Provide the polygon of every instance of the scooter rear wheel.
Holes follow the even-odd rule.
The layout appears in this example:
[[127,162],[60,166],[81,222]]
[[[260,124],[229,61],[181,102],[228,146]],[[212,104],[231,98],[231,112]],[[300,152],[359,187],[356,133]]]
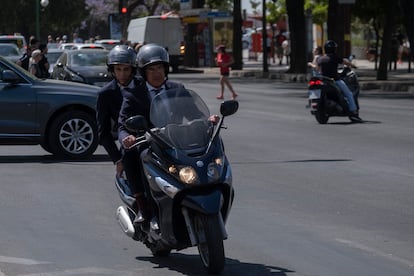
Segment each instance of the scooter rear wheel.
[[223,240],[220,224],[220,219],[218,215],[199,215],[194,218],[195,225],[195,229],[198,240],[198,250],[202,261],[205,268],[207,269],[208,273],[218,274],[224,269],[225,259]]
[[328,122],[329,118],[329,116],[324,112],[320,110],[317,110],[315,114],[315,117],[318,123],[321,124],[326,124]]

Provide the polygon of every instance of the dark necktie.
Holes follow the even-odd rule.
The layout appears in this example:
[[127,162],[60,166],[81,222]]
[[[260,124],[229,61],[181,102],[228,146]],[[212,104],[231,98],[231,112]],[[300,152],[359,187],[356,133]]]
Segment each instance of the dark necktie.
[[162,89],[163,88],[161,88],[153,88],[155,89],[151,89],[150,96],[151,102],[152,100]]
[[152,89],[152,90],[156,96],[162,89],[163,88],[155,88],[157,89]]

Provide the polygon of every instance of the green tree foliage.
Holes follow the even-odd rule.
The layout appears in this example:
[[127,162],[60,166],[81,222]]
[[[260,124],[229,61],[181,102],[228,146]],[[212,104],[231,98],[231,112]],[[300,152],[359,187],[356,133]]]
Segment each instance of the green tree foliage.
[[271,1],[266,1],[266,6],[268,13],[267,18],[266,16],[267,21],[271,24],[275,24],[276,23],[284,17],[285,17],[287,13],[286,8],[286,0],[279,0],[275,2]]
[[[48,34],[57,35],[70,34],[75,31],[79,31],[82,27],[82,23],[88,15],[88,11],[86,9],[84,0],[73,0],[69,1],[49,1],[49,5],[44,8],[39,5],[40,9],[40,39],[44,41],[46,40]],[[6,34],[20,33],[27,37],[36,33],[36,1],[18,0],[2,0],[1,4],[0,15],[2,23],[0,30],[1,33]]]
[[401,28],[402,25],[405,26],[405,30],[411,42],[414,38],[413,27],[414,29],[414,23],[412,13],[414,6],[414,2],[411,0],[402,0],[398,1],[392,0],[377,1],[373,0],[357,0],[354,6],[353,14],[365,22],[372,24],[376,34],[376,41],[375,45],[380,53],[380,62],[377,74],[377,80],[386,80],[388,64],[392,59],[391,53],[392,51],[391,44],[392,38],[396,30]]
[[305,10],[311,9],[312,13],[312,17],[313,23],[317,24],[318,25],[323,26],[327,19],[328,4],[328,0],[316,0],[310,1],[312,0],[306,0],[305,3]]
[[312,22],[315,24],[320,26],[322,31],[322,42],[324,39],[324,35],[325,29],[324,31],[324,26],[327,21],[328,15],[328,0],[316,0],[310,1],[312,0],[306,0],[305,3],[305,11],[310,10],[312,15]]

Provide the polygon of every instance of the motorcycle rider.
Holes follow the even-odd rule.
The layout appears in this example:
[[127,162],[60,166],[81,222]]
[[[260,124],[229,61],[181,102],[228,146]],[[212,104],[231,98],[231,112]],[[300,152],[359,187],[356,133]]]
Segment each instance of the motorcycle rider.
[[340,58],[336,53],[337,48],[338,46],[336,42],[332,40],[327,40],[324,46],[325,55],[318,58],[318,67],[321,74],[327,77],[334,79],[336,84],[340,89],[344,96],[347,100],[349,111],[349,118],[354,122],[362,122],[362,119],[359,117],[357,107],[352,93],[344,81],[339,78],[338,69],[338,64],[344,64],[351,67],[355,66],[348,60],[344,58]]
[[[135,167],[124,165],[124,163],[128,164],[137,159],[137,155],[131,151],[124,150],[116,145],[113,133],[116,133],[118,129],[118,118],[123,98],[121,90],[125,88],[135,89],[143,79],[136,77],[137,68],[136,63],[136,54],[133,48],[123,45],[117,45],[109,52],[107,60],[107,67],[109,72],[113,75],[114,79],[102,88],[98,93],[96,110],[97,114],[98,133],[100,142],[103,146],[114,164],[115,164],[117,176],[121,176],[125,171],[131,191],[137,201],[137,209],[144,208],[145,204],[142,195],[144,190],[140,180],[140,175],[136,173]],[[142,214],[138,214],[138,219],[143,220]]]
[[[149,122],[151,128],[150,117],[150,105],[153,98],[159,93],[163,92],[168,93],[169,89],[184,87],[181,83],[170,81],[168,75],[170,65],[169,60],[169,55],[166,49],[156,44],[146,44],[141,47],[137,55],[137,64],[140,75],[141,74],[143,81],[139,82],[135,89],[122,89],[123,101],[119,116],[119,141],[126,150],[133,148],[137,149],[139,155],[145,150],[145,146],[133,147],[137,141],[136,137],[137,133],[131,133],[124,125],[125,121],[132,116],[141,115]],[[137,171],[141,172],[142,182],[146,182],[141,162],[137,158],[123,165],[133,168]],[[149,192],[147,192],[147,199],[150,204],[150,211],[153,216],[151,220],[151,224],[153,223],[156,207],[152,200],[150,200]],[[216,124],[219,118],[217,115],[212,115],[209,120]]]

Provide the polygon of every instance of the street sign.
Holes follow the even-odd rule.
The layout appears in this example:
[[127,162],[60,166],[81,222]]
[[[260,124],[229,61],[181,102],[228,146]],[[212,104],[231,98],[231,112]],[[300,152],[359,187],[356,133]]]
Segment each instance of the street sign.
[[207,12],[202,12],[200,13],[200,17],[210,17],[214,18],[221,17],[230,17],[230,13],[227,11],[211,11]]

